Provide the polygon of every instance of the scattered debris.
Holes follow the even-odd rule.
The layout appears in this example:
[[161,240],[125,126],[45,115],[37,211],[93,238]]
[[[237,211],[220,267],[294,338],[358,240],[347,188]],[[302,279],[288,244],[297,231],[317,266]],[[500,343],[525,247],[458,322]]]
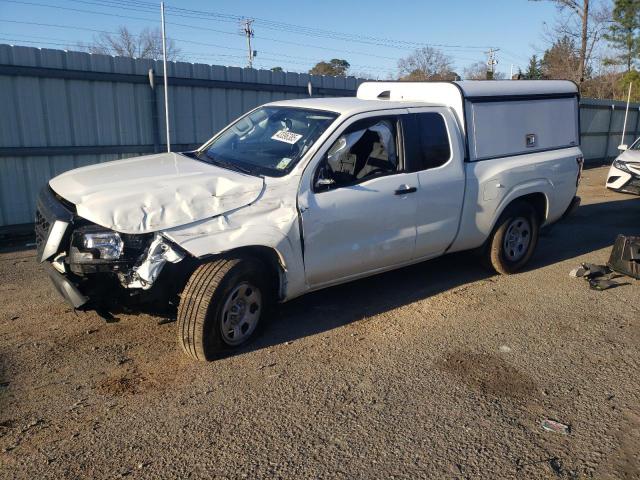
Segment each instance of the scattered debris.
[[102,309],[101,308],[95,310],[96,314],[99,316],[108,323],[116,323],[120,321],[120,319],[112,315],[108,310]]
[[266,368],[270,368],[276,366],[277,363],[275,362],[273,362],[268,364],[262,365],[258,368],[261,370]]
[[98,329],[90,329],[86,331],[86,334],[92,334],[98,331]]
[[565,435],[569,434],[571,431],[571,426],[549,419],[545,419],[542,423],[542,428],[546,431],[558,433]]
[[11,317],[10,320],[11,321],[13,321],[19,319],[20,317],[16,315],[16,316]]
[[556,457],[550,459],[549,464],[552,469],[556,475],[561,476],[565,475],[564,474],[564,469],[562,463],[560,459]]
[[157,324],[160,325],[162,325],[172,323],[177,321],[177,317],[166,317],[168,318],[163,318],[159,320],[158,320]]
[[612,270],[636,279],[640,280],[640,236],[630,236],[618,235],[611,252],[608,265]]
[[512,350],[509,346],[505,345],[501,345],[499,348],[499,351],[505,353],[510,353]]
[[569,275],[574,278],[583,278],[588,281],[591,289],[601,291],[629,284],[628,282],[618,282],[613,280],[621,277],[621,275],[614,273],[608,265],[600,265],[588,263],[582,263],[581,266],[570,271]]
[[8,381],[0,381],[0,388],[7,388],[9,386],[10,382]]

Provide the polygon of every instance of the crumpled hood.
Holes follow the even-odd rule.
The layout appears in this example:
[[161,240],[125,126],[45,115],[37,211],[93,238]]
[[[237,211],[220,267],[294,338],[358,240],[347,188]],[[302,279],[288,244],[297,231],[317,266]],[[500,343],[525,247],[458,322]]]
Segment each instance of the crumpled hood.
[[214,216],[248,205],[257,199],[264,187],[264,179],[218,167],[175,153],[166,153],[98,164],[71,170],[52,179],[49,184],[55,192],[76,206],[78,215],[99,225],[124,233],[147,233],[183,225]]

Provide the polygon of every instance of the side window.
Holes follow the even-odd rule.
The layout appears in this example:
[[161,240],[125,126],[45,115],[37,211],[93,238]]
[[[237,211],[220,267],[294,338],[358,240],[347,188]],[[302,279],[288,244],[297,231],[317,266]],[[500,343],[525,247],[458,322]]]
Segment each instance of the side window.
[[333,188],[355,184],[374,177],[398,172],[397,122],[395,118],[380,117],[373,119],[367,119],[356,122],[345,130],[328,151],[319,171],[316,184],[324,189]]
[[424,170],[438,167],[444,164],[449,160],[451,153],[449,139],[444,118],[440,114],[432,112],[421,113],[413,114],[413,128],[410,128],[408,134],[416,136],[411,140],[412,146],[412,170]]

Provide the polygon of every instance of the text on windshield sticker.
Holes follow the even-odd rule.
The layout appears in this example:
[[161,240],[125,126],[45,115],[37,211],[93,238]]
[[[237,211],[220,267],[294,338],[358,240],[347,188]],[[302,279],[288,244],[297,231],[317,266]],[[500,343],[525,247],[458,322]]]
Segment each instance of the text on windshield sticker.
[[288,131],[289,130],[281,130],[272,135],[271,139],[279,141],[290,144],[295,144],[303,135]]

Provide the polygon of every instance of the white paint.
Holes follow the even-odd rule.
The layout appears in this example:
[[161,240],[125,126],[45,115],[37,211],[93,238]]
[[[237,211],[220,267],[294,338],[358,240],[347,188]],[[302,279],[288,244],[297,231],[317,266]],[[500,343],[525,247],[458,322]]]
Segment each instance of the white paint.
[[[76,205],[79,216],[122,233],[158,233],[195,257],[215,255],[244,247],[267,247],[276,253],[282,268],[282,300],[287,300],[313,290],[418,262],[451,251],[477,248],[487,239],[500,215],[511,201],[530,193],[543,193],[548,205],[544,221],[553,222],[564,213],[576,193],[579,147],[464,163],[465,135],[462,119],[463,95],[479,95],[575,92],[575,85],[565,82],[470,82],[419,84],[365,83],[358,89],[359,98],[320,98],[275,102],[269,105],[297,106],[337,112],[341,114],[285,177],[258,177],[220,168],[183,155],[169,153],[89,166],[66,173],[52,180],[49,185],[59,194]],[[436,169],[375,177],[353,186],[314,193],[313,183],[318,166],[346,128],[358,119],[390,115],[402,116],[416,111],[434,111],[444,116],[451,144],[451,159]],[[137,271],[139,278],[151,284],[166,259],[156,241]],[[473,130],[480,141],[505,135],[504,125],[496,121],[497,127]],[[537,112],[539,122],[543,122],[558,104],[544,103]],[[415,186],[415,193],[395,195],[396,189]],[[390,99],[378,100],[376,95],[391,88]],[[520,122],[523,130],[529,124],[512,114],[509,122]],[[576,108],[575,103],[562,103],[566,109]],[[491,116],[482,114],[482,122],[491,122]],[[568,116],[577,119],[577,110]]]
[[[634,174],[636,178],[640,178],[640,150],[626,150],[615,159],[624,162],[631,173],[618,169],[612,164],[608,173],[606,187],[615,191],[622,191],[625,185],[633,178]],[[612,177],[618,177],[617,179],[610,182],[608,179]]]
[[78,215],[97,224],[122,233],[148,233],[187,224],[239,208],[256,200],[263,189],[264,179],[217,167],[174,152],[91,165],[66,172],[50,181],[51,188],[76,206]]
[[134,267],[131,281],[127,282],[124,276],[121,275],[121,280],[126,288],[137,288],[145,290],[150,288],[155,281],[167,262],[174,263],[180,262],[185,257],[184,253],[179,252],[172,248],[170,244],[160,235],[156,234],[148,249],[145,257],[138,265]]

